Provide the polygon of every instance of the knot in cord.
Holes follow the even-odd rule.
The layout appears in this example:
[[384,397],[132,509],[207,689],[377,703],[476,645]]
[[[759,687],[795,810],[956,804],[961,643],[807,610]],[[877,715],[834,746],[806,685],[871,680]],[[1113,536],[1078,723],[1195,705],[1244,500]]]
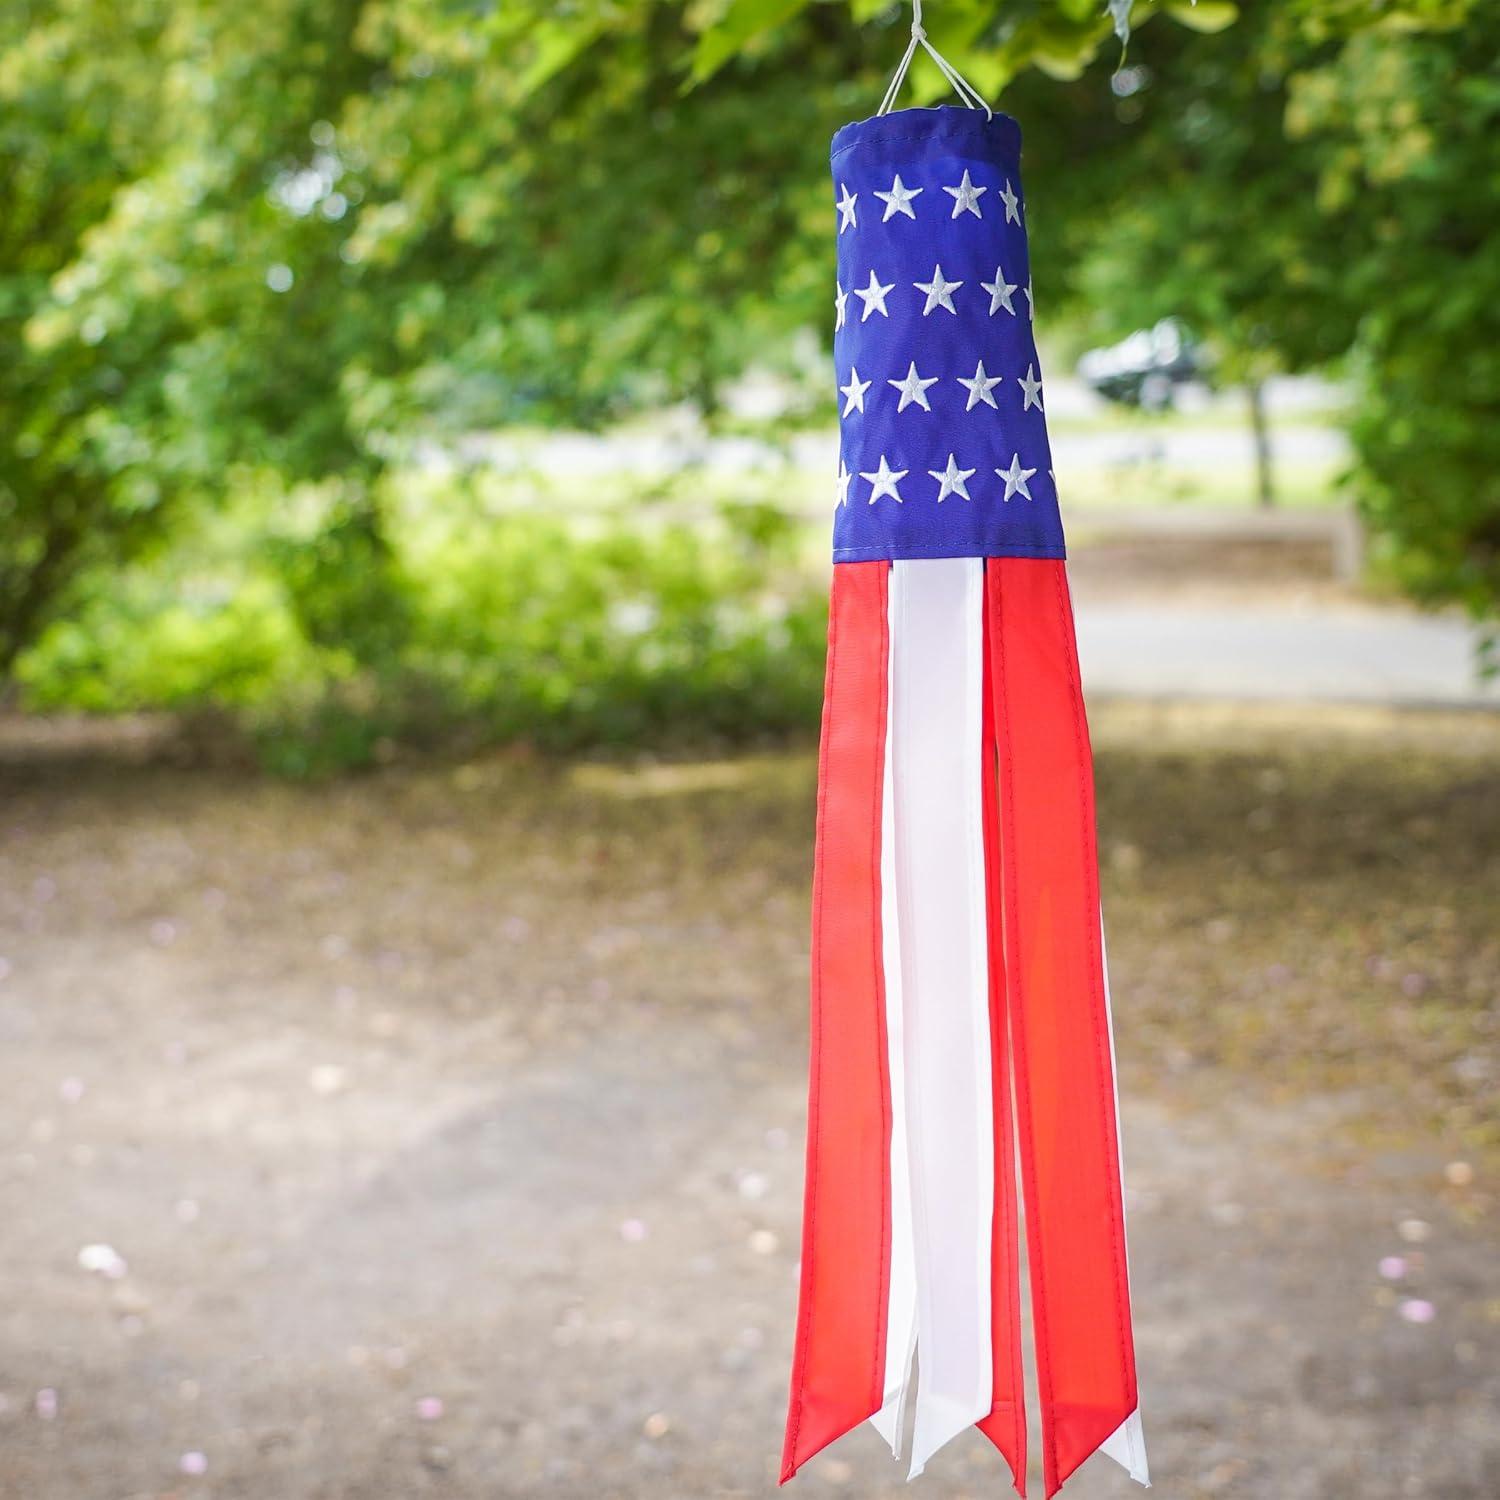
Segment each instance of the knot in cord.
[[877,113],[883,115],[891,110],[918,46],[926,51],[967,107],[983,109],[988,118],[993,118],[993,112],[984,100],[936,49],[928,39],[922,20],[922,0],[913,0],[913,18],[911,26],[911,38]]

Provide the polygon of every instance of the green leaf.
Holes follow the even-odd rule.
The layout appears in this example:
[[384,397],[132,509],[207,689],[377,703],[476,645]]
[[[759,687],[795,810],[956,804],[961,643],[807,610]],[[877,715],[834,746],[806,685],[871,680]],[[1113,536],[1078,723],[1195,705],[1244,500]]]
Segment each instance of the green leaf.
[[1033,65],[1048,77],[1061,82],[1072,82],[1082,77],[1091,58],[1093,49],[1089,47],[1081,47],[1077,50],[1066,53],[1038,50],[1033,54]]
[[1202,33],[1214,33],[1224,30],[1239,18],[1239,7],[1231,0],[1197,0],[1194,4],[1187,0],[1170,0],[1163,9],[1177,22]]
[[733,0],[723,17],[701,36],[695,51],[690,76],[690,84],[701,83],[710,77],[754,40],[781,25],[806,8],[808,0]]
[[517,97],[525,99],[565,69],[596,40],[604,28],[604,17],[597,16],[587,19],[554,23],[538,32],[531,61],[521,74],[516,84]]

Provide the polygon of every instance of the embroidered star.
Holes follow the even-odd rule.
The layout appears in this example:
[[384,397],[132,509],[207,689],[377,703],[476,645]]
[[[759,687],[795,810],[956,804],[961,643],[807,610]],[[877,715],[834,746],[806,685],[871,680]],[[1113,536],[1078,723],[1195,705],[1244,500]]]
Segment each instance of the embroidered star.
[[851,379],[847,385],[838,389],[845,397],[845,404],[841,416],[847,416],[853,411],[864,411],[863,403],[865,391],[874,383],[870,380],[860,381],[857,372],[857,368],[851,367]]
[[905,377],[901,380],[889,379],[888,383],[900,392],[900,400],[898,404],[898,413],[905,410],[909,404],[915,403],[926,411],[932,411],[926,395],[926,388],[938,382],[939,377],[921,378],[913,360]]
[[971,379],[958,376],[958,383],[966,387],[969,393],[965,408],[967,412],[981,402],[998,410],[997,404],[991,389],[1002,381],[1002,377],[987,377],[982,359],[977,364],[975,376]]
[[897,488],[898,483],[909,471],[894,471],[889,468],[885,455],[882,453],[878,470],[873,472],[860,471],[860,477],[871,482],[873,488],[868,503],[873,504],[883,495],[889,495],[899,503],[903,502]]
[[1028,277],[1028,281],[1023,291],[1023,295],[1027,298],[1029,314],[1034,317],[1034,301],[1032,291],[1032,280]]
[[950,453],[945,471],[928,471],[931,477],[940,482],[940,489],[936,499],[939,503],[951,493],[956,493],[967,501],[972,500],[966,488],[966,481],[978,471],[974,469],[959,469],[954,454]]
[[1041,382],[1035,378],[1034,365],[1029,363],[1026,377],[1018,377],[1018,383],[1021,387],[1023,395],[1023,412],[1034,405],[1039,410],[1043,410],[1041,398]]
[[1018,454],[1013,454],[1012,464],[1008,470],[996,468],[995,473],[1004,480],[1006,488],[1003,498],[1007,502],[1017,491],[1029,500],[1033,498],[1026,483],[1037,471],[1033,468],[1024,468],[1020,465]]
[[846,321],[848,299],[850,294],[836,282],[836,314],[835,331],[842,329]]
[[1005,216],[1006,222],[1021,222],[1019,210],[1019,199],[1012,189],[1008,179],[999,195],[1005,206]]
[[837,506],[847,505],[848,492],[852,477],[841,457],[837,483],[838,491]]
[[885,222],[897,214],[902,214],[914,220],[916,216],[910,202],[925,189],[906,189],[898,173],[894,178],[891,190],[887,192],[875,191],[875,196],[885,202],[886,206],[881,222]]
[[932,280],[927,283],[913,282],[916,288],[926,293],[926,302],[922,312],[925,317],[935,308],[939,306],[956,315],[956,311],[952,299],[952,293],[963,285],[963,281],[945,281],[939,264],[935,266]]
[[841,215],[839,230],[840,236],[846,228],[857,227],[856,208],[857,195],[851,194],[848,189],[846,184],[841,184],[841,196],[836,205]]
[[1013,316],[1015,315],[1011,294],[1017,289],[1016,285],[1007,283],[1004,279],[1002,266],[997,265],[994,282],[981,282],[981,287],[992,295],[989,313],[993,316],[997,309],[1002,307]]
[[895,283],[883,285],[879,283],[875,272],[871,269],[869,287],[862,289],[857,287],[853,289],[854,293],[862,299],[864,304],[861,320],[866,322],[873,312],[878,311],[884,316],[890,317],[885,304],[885,298],[889,291],[893,289]]
[[988,188],[972,184],[969,171],[965,169],[960,186],[945,186],[943,190],[954,198],[954,205],[951,217],[956,218],[964,211],[972,212],[975,217],[983,217],[977,202],[979,198]]

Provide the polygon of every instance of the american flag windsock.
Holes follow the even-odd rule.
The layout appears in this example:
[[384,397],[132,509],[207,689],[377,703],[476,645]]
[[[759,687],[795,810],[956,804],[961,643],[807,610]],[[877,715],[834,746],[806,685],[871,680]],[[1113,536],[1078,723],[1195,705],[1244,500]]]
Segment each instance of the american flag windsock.
[[841,402],[841,450],[818,798],[812,932],[810,1096],[800,1300],[782,1478],[868,1417],[900,1457],[910,1411],[912,1474],[971,1423],[999,1448],[1024,1496],[1027,1446],[1019,1310],[1019,1159],[1047,1497],[1100,1448],[1147,1484],[1130,1315],[1110,1010],[1099,902],[1091,760],[1035,343],[1017,123],[979,109],[947,107],[887,113],[840,129],[831,147],[838,248],[835,355]]

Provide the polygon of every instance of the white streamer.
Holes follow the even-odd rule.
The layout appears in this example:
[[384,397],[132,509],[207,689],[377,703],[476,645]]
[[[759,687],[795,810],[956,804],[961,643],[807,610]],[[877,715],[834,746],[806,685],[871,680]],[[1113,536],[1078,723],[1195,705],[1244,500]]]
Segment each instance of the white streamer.
[[[892,1122],[890,1159],[891,1205],[891,1235],[883,1407],[871,1420],[896,1457],[900,1459],[916,1338],[917,1297],[911,1179],[908,1140],[903,985],[897,883],[895,795],[893,769],[897,730],[895,711],[897,649],[888,652],[887,728],[883,780],[880,876],[885,1009]],[[900,587],[892,586],[888,602],[888,638],[894,642],[899,631]]]
[[988,1414],[992,1404],[991,1289],[994,1147],[982,797],[983,560],[978,558],[898,560],[892,564],[893,733],[891,746],[906,1140],[910,1176],[918,1366],[911,1457],[912,1478],[947,1441]]

